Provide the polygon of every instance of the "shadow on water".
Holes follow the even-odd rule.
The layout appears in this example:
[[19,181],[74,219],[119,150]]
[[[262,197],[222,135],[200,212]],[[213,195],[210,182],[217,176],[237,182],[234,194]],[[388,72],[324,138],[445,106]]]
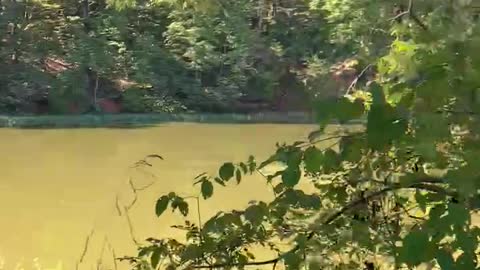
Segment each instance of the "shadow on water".
[[88,128],[130,129],[147,128],[164,124],[177,123],[224,124],[310,124],[314,123],[309,115],[304,113],[259,113],[257,114],[128,114],[106,115],[54,115],[32,116],[0,116],[0,128],[36,129],[65,129]]

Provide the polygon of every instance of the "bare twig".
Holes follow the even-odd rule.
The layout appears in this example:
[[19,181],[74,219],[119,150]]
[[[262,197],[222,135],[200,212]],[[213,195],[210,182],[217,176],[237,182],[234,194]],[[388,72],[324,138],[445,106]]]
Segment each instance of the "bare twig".
[[359,80],[363,77],[366,72],[367,71],[374,65],[370,64],[369,64],[360,72],[358,76],[356,76],[354,80],[353,80],[349,86],[346,91],[346,95],[348,95],[353,88],[355,87]]
[[407,15],[419,26],[423,29],[423,30],[428,31],[428,27],[418,18],[414,12],[413,3],[414,5],[413,0],[409,0],[408,9],[405,11],[398,14],[394,17],[389,20],[396,20],[402,17]]
[[137,241],[135,237],[133,225],[129,216],[129,211],[127,207],[125,207],[125,214],[128,226],[129,226],[129,231],[132,239],[134,243],[138,246],[140,245],[138,241]]
[[119,205],[118,193],[116,196],[115,205],[118,215],[121,216],[122,214],[122,212]]
[[78,270],[79,265],[82,263],[85,257],[88,250],[90,240],[93,235],[95,230],[92,228],[91,232],[90,232],[85,241],[84,247],[83,249],[80,257],[79,260],[76,265],[76,269]]
[[114,270],[117,270],[118,269],[117,262],[117,257],[115,253],[115,251],[113,247],[108,239],[109,238],[106,238],[107,244],[109,247],[112,253],[113,262],[114,266]]

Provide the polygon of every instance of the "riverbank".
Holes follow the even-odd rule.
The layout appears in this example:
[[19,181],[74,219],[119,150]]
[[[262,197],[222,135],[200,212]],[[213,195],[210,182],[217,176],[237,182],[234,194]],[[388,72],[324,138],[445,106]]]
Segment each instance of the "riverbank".
[[53,115],[31,116],[0,116],[0,127],[5,128],[68,128],[91,127],[138,127],[149,126],[162,123],[173,122],[212,123],[236,123],[240,124],[244,123],[287,124],[314,124],[313,118],[306,113],[298,112],[279,113],[275,112],[269,112],[267,113],[243,114],[103,114],[75,115]]

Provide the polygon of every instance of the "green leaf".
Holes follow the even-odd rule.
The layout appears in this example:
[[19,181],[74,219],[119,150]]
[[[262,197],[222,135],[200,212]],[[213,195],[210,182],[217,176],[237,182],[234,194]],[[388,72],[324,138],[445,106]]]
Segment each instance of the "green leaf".
[[300,269],[303,260],[299,253],[298,252],[288,252],[282,256],[285,263],[286,269],[290,270],[291,269]]
[[239,164],[239,165],[245,175],[246,174],[248,173],[248,168],[246,164],[242,162]]
[[286,154],[287,154],[287,166],[292,167],[297,167],[300,165],[303,155],[303,153],[300,149],[295,147],[296,148],[290,149],[289,150]]
[[224,180],[224,181],[228,181],[234,176],[234,172],[235,168],[233,164],[233,163],[228,162],[230,163],[224,163],[219,170],[219,174],[220,178]]
[[334,171],[339,167],[340,163],[339,155],[333,150],[331,149],[326,149],[323,154],[324,158],[323,163],[323,168],[325,172],[326,173],[330,173]]
[[468,224],[471,216],[469,211],[464,205],[457,203],[459,204],[453,203],[449,203],[448,206],[448,213],[446,217],[446,220],[450,222],[450,224],[454,225],[461,226]]
[[247,163],[250,174],[252,174],[257,169],[257,165],[254,157],[253,156],[249,156],[248,161]]
[[275,194],[279,194],[285,190],[285,185],[282,183],[277,184],[274,188],[274,190]]
[[157,200],[155,208],[155,212],[158,217],[162,215],[168,206],[170,199],[168,196],[162,196],[161,198]]
[[361,117],[364,112],[364,106],[363,102],[359,99],[357,99],[353,102],[346,98],[343,98],[339,100],[335,109],[335,115],[337,119],[338,119],[340,123],[344,123],[350,120]]
[[475,253],[468,252],[464,252],[457,258],[456,263],[456,269],[461,270],[465,270],[476,269],[477,264],[476,261],[476,257]]
[[178,207],[180,211],[183,216],[187,216],[189,212],[188,202],[187,204],[185,201],[181,201],[183,202],[179,203]]
[[423,194],[418,190],[416,190],[415,195],[415,199],[419,206],[421,210],[425,213],[426,211],[427,203],[427,199],[425,195]]
[[285,186],[289,187],[293,187],[298,184],[301,177],[301,172],[299,167],[288,167],[287,169],[282,172],[282,181]]
[[247,208],[244,213],[245,219],[252,223],[254,225],[259,225],[263,222],[264,218],[267,213],[267,209],[262,205],[252,205]]
[[389,144],[398,139],[404,134],[407,128],[407,121],[396,115],[395,110],[388,104],[373,104],[370,109],[368,114],[367,131],[367,141],[369,146],[374,150],[382,150],[386,148]]
[[201,188],[201,192],[204,199],[206,199],[210,198],[213,194],[213,186],[212,182],[208,181],[209,180],[204,180],[202,183]]
[[314,146],[310,146],[312,147],[307,148],[304,153],[304,162],[306,171],[314,173],[315,172],[319,172],[321,169],[323,158],[323,153],[319,149]]
[[443,248],[441,249],[439,249],[436,254],[436,259],[438,263],[441,268],[441,270],[454,270],[456,269],[455,264],[455,262],[452,256],[452,255]]
[[190,261],[194,260],[198,258],[202,255],[201,249],[198,245],[192,244],[191,244],[187,246],[181,255],[181,258],[183,262]]
[[187,216],[189,211],[188,203],[182,198],[177,196],[172,200],[171,207],[172,207],[172,211],[175,211],[177,208],[183,216]]
[[348,136],[350,137],[345,137],[341,138],[339,148],[340,146],[340,155],[344,160],[348,161],[355,162],[361,159],[363,146],[362,140],[352,137]]
[[217,177],[215,177],[214,180],[215,182],[223,186],[226,186],[224,182],[221,178]]
[[162,253],[160,248],[158,248],[153,251],[153,252],[150,259],[151,261],[151,265],[153,269],[156,269],[159,263],[161,257],[161,253]]
[[344,123],[348,121],[353,119],[358,118],[363,115],[364,109],[364,105],[362,100],[357,99],[353,102],[346,97],[342,97],[334,101],[328,100],[317,101],[315,105],[316,117],[322,127],[331,120],[336,119],[341,123]]
[[204,172],[198,175],[194,178],[195,180],[200,178],[204,176],[206,176],[206,172]]
[[435,243],[431,243],[429,240],[429,235],[424,231],[418,230],[414,230],[409,233],[403,240],[403,244],[399,252],[399,262],[403,262],[410,266],[416,266],[423,262],[427,262],[433,258],[436,246]]
[[241,172],[238,168],[235,173],[237,184],[240,184],[242,177],[242,176]]

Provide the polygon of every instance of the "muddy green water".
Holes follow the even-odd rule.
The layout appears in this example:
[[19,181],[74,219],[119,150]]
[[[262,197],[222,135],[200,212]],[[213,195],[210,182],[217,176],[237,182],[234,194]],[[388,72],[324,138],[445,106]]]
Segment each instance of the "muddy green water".
[[[87,236],[91,235],[82,262],[78,264],[78,269],[129,269],[126,263],[113,264],[113,252],[116,256],[135,255],[136,249],[132,237],[140,241],[150,236],[160,237],[167,236],[181,237],[182,233],[171,229],[170,225],[184,220],[177,215],[168,214],[159,218],[155,218],[153,206],[159,195],[172,191],[187,195],[198,195],[198,190],[192,186],[194,176],[204,171],[214,172],[223,161],[244,161],[251,153],[262,159],[275,149],[274,142],[289,142],[304,138],[315,127],[310,125],[225,125],[171,123],[150,128],[132,129],[63,129],[35,130],[0,129],[0,270],[28,269],[75,269],[84,251]],[[251,199],[269,199],[273,194],[259,175],[246,178],[239,188],[220,188],[216,190],[214,198],[201,203],[201,213],[204,220],[219,210],[244,207]],[[132,164],[147,155],[155,153],[162,155],[165,161],[153,161],[154,167],[143,170],[131,168]],[[131,232],[123,206],[130,204],[134,196],[129,184],[129,178],[137,188],[153,183],[147,190],[139,192],[138,200],[128,213],[134,231]],[[117,211],[117,203],[121,211]]]

